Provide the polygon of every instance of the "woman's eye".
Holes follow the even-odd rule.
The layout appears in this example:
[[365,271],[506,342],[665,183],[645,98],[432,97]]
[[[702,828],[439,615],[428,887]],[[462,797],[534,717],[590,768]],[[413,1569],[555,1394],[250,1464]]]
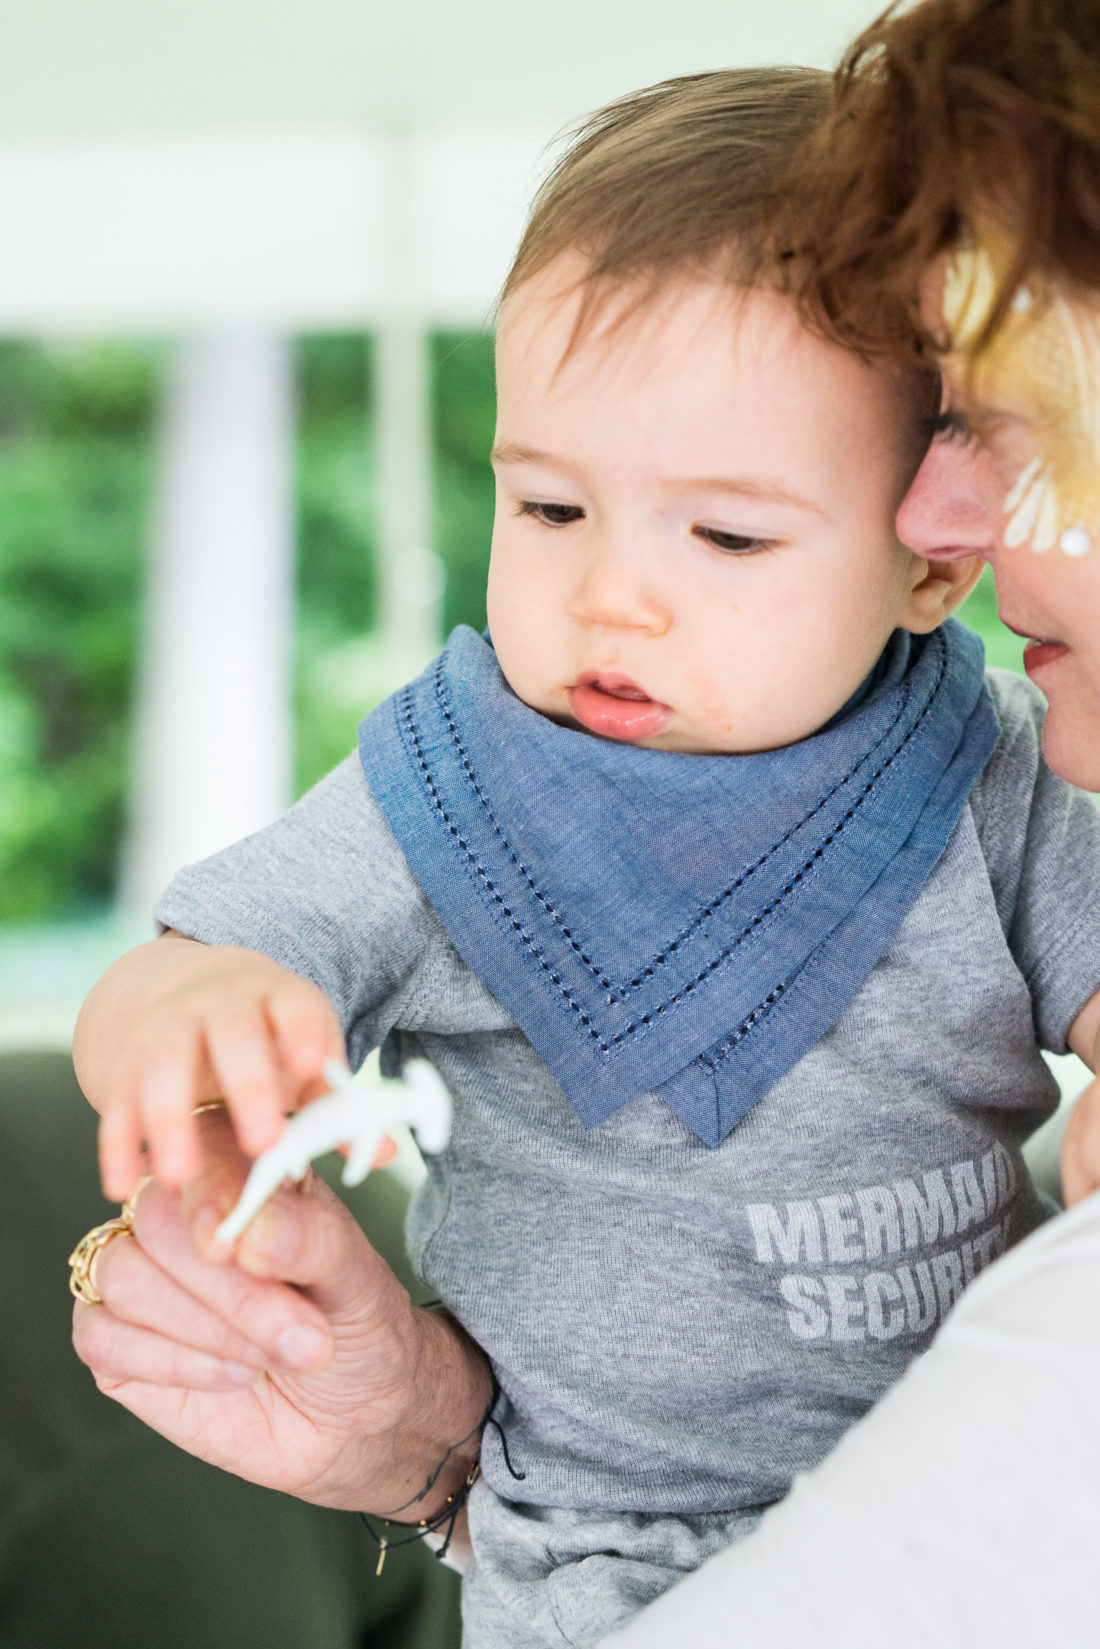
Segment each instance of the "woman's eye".
[[924,421],[929,440],[944,437],[951,441],[958,441],[964,445],[976,441],[976,434],[963,415],[953,408],[946,408]]
[[562,504],[548,503],[527,500],[520,503],[516,513],[521,516],[528,516],[550,527],[563,527],[584,518],[585,513],[582,507]]
[[718,549],[730,554],[746,555],[765,551],[773,547],[772,541],[726,531],[721,529],[703,526],[695,526],[692,530],[694,536],[712,544]]

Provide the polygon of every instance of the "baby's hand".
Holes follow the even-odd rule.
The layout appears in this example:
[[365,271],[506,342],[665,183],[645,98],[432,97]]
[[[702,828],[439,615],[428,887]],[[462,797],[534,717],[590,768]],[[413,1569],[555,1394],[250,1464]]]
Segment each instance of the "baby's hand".
[[199,1119],[192,1114],[205,1100],[225,1099],[242,1149],[252,1157],[277,1141],[286,1114],[325,1090],[324,1061],[344,1058],[343,1038],[334,1010],[320,990],[261,954],[238,948],[205,946],[172,933],[125,956],[101,979],[82,1011],[73,1048],[78,1074],[92,1105],[101,1112],[100,1163],[104,1191],[110,1200],[124,1200],[144,1172],[152,1171],[162,1182],[179,1187],[199,1170]]
[[1087,1087],[1074,1104],[1063,1140],[1061,1158],[1063,1197],[1067,1208],[1100,1187],[1100,1077]]

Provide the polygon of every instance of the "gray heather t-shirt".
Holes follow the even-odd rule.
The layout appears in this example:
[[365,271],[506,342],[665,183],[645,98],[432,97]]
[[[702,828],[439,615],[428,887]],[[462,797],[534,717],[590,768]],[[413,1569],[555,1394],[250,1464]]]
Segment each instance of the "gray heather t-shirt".
[[786,1493],[795,1474],[817,1463],[925,1346],[967,1281],[1044,1217],[1020,1157],[1021,1142],[1055,1107],[1057,1092],[1038,1050],[1064,1051],[1067,1028],[1100,984],[1100,818],[1091,799],[1048,773],[1039,757],[1040,699],[1024,679],[990,672],[1004,733],[923,893],[837,1024],[713,1150],[655,1096],[643,1096],[588,1133],[514,1021],[460,958],[409,870],[353,756],[273,826],[178,876],[157,909],[159,921],[201,941],[255,947],[318,984],[337,1006],[354,1064],[387,1038],[390,1063],[421,1051],[437,1065],[455,1096],[454,1136],[413,1203],[408,1238],[419,1271],[492,1358],[503,1394],[497,1409],[517,1481],[491,1428],[484,1439],[485,1488],[472,1506],[476,1560],[467,1601],[468,1644],[589,1643]]

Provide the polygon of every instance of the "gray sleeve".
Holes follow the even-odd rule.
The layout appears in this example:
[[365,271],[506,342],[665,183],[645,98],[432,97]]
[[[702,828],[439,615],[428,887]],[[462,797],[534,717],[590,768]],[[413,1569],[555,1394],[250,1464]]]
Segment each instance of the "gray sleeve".
[[1002,739],[970,798],[1002,924],[1012,955],[1029,988],[1039,1044],[1054,1053],[1066,1053],[1066,1035],[1078,1013],[1100,986],[1100,812],[1093,798],[1052,773],[1042,758],[1040,741],[1044,709],[1042,697],[1026,679],[993,669],[987,675],[1002,723]]
[[319,987],[333,1003],[343,1026],[351,1062],[356,1066],[399,1019],[413,1019],[439,925],[368,788],[357,755],[351,755],[274,824],[176,875],[156,908],[157,923],[204,943],[241,946],[262,952]]

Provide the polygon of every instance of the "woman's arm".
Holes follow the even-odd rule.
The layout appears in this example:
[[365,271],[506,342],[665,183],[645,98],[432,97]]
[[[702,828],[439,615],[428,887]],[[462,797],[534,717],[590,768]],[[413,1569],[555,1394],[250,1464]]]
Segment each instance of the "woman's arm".
[[[1061,1151],[1062,1194],[1065,1205],[1070,1207],[1100,1187],[1100,1079],[1090,1084],[1076,1100],[1063,1136]],[[1096,1074],[1100,1069],[1100,992],[1097,992],[1076,1017],[1067,1037],[1070,1048]]]

